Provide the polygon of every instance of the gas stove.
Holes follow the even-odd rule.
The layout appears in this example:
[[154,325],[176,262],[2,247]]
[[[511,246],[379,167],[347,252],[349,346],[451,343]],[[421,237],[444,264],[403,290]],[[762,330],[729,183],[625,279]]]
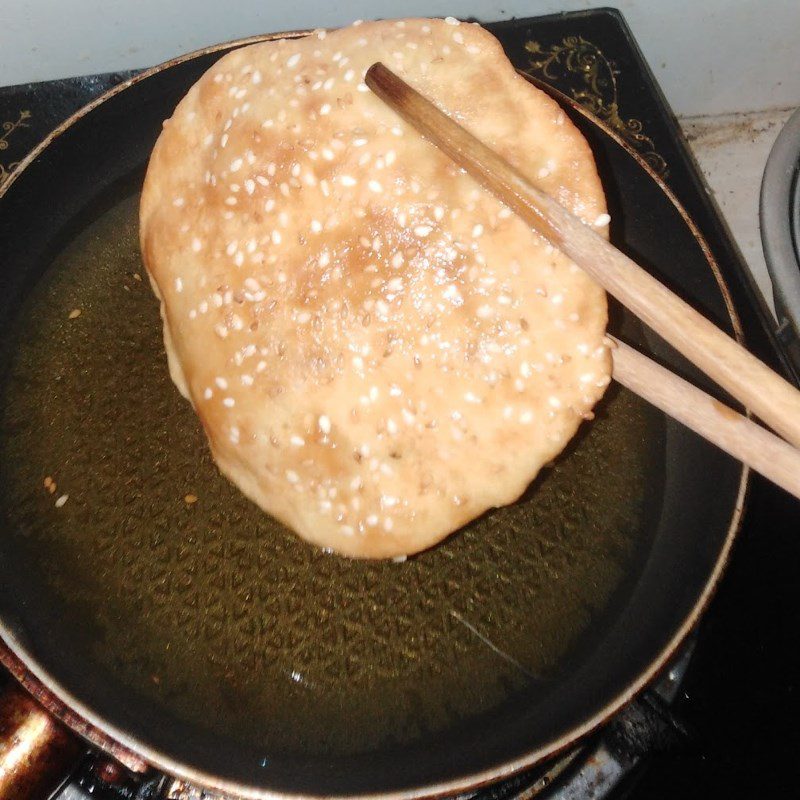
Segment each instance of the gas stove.
[[[602,732],[551,761],[494,785],[459,796],[453,800],[581,800],[588,798],[595,800],[618,797],[620,788],[648,755],[657,752],[685,752],[694,746],[694,735],[674,710],[695,646],[695,637],[691,637],[659,681],[619,714]],[[161,776],[137,780],[104,757],[90,753],[66,784],[51,800],[238,800]]]
[[[656,682],[593,737],[555,759],[497,785],[466,795],[472,800],[623,798],[727,797],[735,794],[794,796],[797,784],[786,758],[793,753],[800,707],[797,677],[800,673],[800,597],[797,590],[796,565],[800,563],[800,504],[755,475],[752,481],[743,526],[726,574],[703,621],[677,659]],[[800,364],[792,363],[782,348],[776,329],[702,182],[680,132],[622,17],[614,11],[599,10],[488,25],[503,43],[516,66],[576,98],[584,98],[595,110],[612,109],[625,130],[638,132],[631,142],[670,186],[704,234],[732,292],[751,351],[798,381]],[[82,104],[130,75],[118,73],[0,89],[0,180],[52,128]],[[221,800],[216,795],[160,775],[133,776],[97,753],[88,753],[53,800]]]

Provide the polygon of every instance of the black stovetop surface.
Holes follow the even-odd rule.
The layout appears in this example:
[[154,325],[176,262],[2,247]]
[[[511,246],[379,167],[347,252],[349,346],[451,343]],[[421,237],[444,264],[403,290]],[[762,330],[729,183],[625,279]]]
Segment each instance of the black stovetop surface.
[[[753,478],[742,528],[725,576],[698,630],[695,651],[674,710],[688,734],[649,742],[646,755],[613,792],[614,798],[718,798],[734,796],[798,796],[798,783],[791,759],[800,740],[800,591],[796,573],[800,566],[800,504],[757,476]],[[798,382],[800,364],[791,365],[775,334],[774,323],[703,184],[673,116],[622,17],[612,10],[598,10],[487,25],[501,40],[515,65],[586,104],[639,150],[673,190],[704,234],[731,290],[751,351]],[[49,131],[80,106],[132,73],[117,73],[0,88],[0,184],[20,159]]]

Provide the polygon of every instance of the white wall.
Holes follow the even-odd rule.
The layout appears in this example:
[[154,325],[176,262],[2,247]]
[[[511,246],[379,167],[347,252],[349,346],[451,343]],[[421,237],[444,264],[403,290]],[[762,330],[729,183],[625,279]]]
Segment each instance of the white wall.
[[[173,56],[212,43],[261,32],[343,24],[354,19],[387,16],[473,16],[485,21],[604,5],[576,0],[373,0],[0,0],[0,85],[152,65]],[[618,6],[624,13],[675,111],[685,115],[800,105],[800,68],[798,64],[798,36],[800,32],[800,0],[618,0]]]

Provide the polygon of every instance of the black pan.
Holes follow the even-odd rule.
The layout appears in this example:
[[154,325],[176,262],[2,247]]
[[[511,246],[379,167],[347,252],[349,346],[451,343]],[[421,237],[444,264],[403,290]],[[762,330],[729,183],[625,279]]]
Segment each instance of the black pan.
[[[48,698],[47,704],[92,741],[190,781],[245,796],[413,796],[457,792],[542,760],[596,727],[652,679],[699,617],[722,570],[740,515],[746,476],[741,466],[618,387],[611,387],[592,422],[515,506],[488,513],[442,545],[402,564],[352,562],[305,546],[241,497],[213,468],[199,424],[168,379],[157,306],[143,278],[137,244],[136,197],[150,149],[177,101],[212,63],[239,42],[194,54],[150,71],[79,112],[21,164],[0,195],[0,358],[0,636],[0,657]],[[609,196],[613,241],[735,335],[739,332],[726,288],[699,234],[663,185],[615,136],[577,108],[566,108],[591,143]],[[681,358],[614,307],[611,330],[706,387]],[[47,476],[58,485],[53,495],[42,484]]]

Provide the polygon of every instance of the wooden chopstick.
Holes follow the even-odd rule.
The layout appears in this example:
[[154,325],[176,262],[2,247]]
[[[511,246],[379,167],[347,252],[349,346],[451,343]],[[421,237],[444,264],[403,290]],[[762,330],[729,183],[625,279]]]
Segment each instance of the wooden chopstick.
[[370,89],[402,117],[488,189],[552,244],[567,255],[618,300],[735,398],[791,443],[800,448],[800,392],[603,238],[595,231],[533,185],[501,157],[440,110],[381,63],[376,63],[368,70],[365,80]]
[[615,345],[612,349],[613,375],[618,382],[785,490],[800,500],[800,451],[773,434],[627,345],[612,337]]

